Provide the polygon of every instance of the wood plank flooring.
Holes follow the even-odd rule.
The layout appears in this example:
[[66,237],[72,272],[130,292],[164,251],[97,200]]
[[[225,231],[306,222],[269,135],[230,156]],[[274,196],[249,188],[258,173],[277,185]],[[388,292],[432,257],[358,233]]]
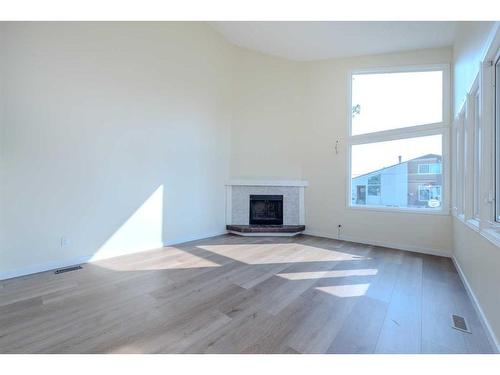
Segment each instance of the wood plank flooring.
[[[59,274],[47,272],[0,282],[0,353],[492,353],[491,347],[456,271],[450,259],[304,235],[291,238],[244,237],[226,235],[84,265],[82,270]],[[451,313],[465,316],[473,334],[451,329]]]

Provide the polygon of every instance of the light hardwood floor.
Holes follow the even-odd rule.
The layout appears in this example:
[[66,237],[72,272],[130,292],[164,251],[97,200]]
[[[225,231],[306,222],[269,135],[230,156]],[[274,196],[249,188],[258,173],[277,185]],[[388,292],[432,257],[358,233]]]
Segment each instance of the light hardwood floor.
[[[491,349],[482,327],[450,259],[384,248],[309,236],[290,238],[248,238],[226,235],[84,265],[82,270],[57,275],[49,272],[0,282],[0,353],[490,353]],[[451,313],[465,316],[473,334],[464,333],[451,328]]]

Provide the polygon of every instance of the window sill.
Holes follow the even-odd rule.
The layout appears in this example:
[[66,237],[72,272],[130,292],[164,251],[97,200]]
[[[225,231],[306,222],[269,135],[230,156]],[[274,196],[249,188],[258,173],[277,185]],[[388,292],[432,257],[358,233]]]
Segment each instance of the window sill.
[[492,243],[498,247],[500,247],[500,230],[491,228],[486,229],[482,230],[479,233],[488,240]]
[[490,228],[481,228],[479,220],[473,219],[465,220],[464,215],[454,215],[457,219],[465,225],[479,234],[494,245],[500,248],[500,225],[490,224]]
[[414,214],[435,215],[448,216],[450,215],[449,210],[443,209],[414,209],[391,207],[365,206],[355,206],[349,205],[347,209],[366,211],[386,212],[401,213]]
[[472,218],[470,219],[464,221],[464,222],[468,227],[477,232],[480,232],[480,223],[478,219]]

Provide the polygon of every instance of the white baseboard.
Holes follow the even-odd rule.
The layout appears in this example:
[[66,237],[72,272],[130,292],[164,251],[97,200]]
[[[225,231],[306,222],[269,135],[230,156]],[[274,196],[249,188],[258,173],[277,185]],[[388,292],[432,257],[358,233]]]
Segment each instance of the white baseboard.
[[[90,263],[95,261],[113,258],[126,255],[143,252],[153,249],[151,248],[145,248],[132,251],[125,252],[121,254],[117,254],[98,256],[94,254],[77,257],[64,260],[52,261],[15,269],[10,271],[0,272],[0,280],[4,280],[53,270],[55,269],[67,267],[79,264]],[[195,236],[181,238],[174,241],[165,243],[155,247],[156,248],[179,245],[184,243],[222,235],[227,233],[227,230]]]
[[56,269],[84,263],[88,263],[91,259],[93,255],[88,255],[86,256],[78,257],[70,259],[59,261],[52,261],[34,265],[15,269],[11,271],[1,272],[0,275],[0,280],[4,280],[19,277],[48,271]]
[[482,325],[487,335],[489,340],[492,347],[496,352],[496,353],[500,353],[500,344],[493,331],[473,291],[462,269],[454,255],[452,258],[453,262],[464,285],[467,292],[478,315]]
[[307,230],[303,233],[309,235],[333,239],[370,245],[391,248],[401,250],[414,252],[451,258],[451,251],[441,250],[443,249],[428,248],[412,245],[400,244],[382,241],[362,239],[362,238],[341,235],[339,239],[336,235],[314,231]]
[[227,234],[227,231],[228,230],[224,229],[219,231],[213,232],[204,233],[199,235],[183,237],[177,239],[173,241],[166,242],[163,246],[173,246],[183,244],[189,242],[196,241],[204,239],[218,236],[222,235]]

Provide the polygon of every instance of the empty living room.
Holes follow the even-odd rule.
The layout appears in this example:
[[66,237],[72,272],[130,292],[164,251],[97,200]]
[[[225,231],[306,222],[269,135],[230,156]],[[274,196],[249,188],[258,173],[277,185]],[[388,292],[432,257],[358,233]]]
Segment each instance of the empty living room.
[[[64,5],[66,13],[35,8],[14,8],[0,22],[0,362],[14,366],[6,374],[31,364],[30,373],[39,370],[38,362],[47,357],[49,368],[74,367],[107,358],[125,371],[143,371],[163,357],[159,369],[177,362],[180,372],[197,362],[196,372],[208,370],[211,357],[217,369],[233,364],[265,373],[273,361],[277,371],[319,372],[344,359],[366,373],[381,359],[394,366],[404,358],[403,369],[428,362],[431,370],[450,371],[469,359],[498,368],[500,343],[500,25],[497,7],[470,21],[463,15],[426,19],[425,8],[417,19],[370,14],[343,20],[325,11],[325,16],[281,19],[271,11],[246,17],[206,13],[184,7],[177,19],[169,13],[113,13],[113,8],[93,15]],[[119,354],[114,356],[81,356],[77,354]],[[133,370],[143,357],[147,363]]]

